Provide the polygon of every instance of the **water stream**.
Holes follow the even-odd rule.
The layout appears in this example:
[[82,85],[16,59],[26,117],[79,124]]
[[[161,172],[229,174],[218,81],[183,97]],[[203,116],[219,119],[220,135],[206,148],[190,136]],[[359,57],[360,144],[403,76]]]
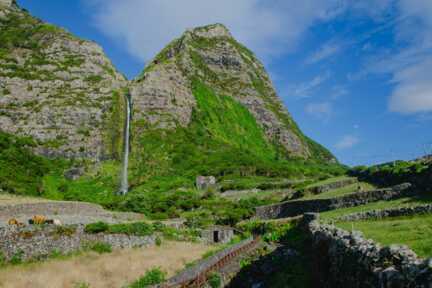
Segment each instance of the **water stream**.
[[126,96],[125,94],[126,108],[126,119],[124,131],[124,141],[122,165],[121,178],[120,189],[119,194],[124,195],[128,193],[128,168],[130,144],[129,145],[130,137],[130,131],[131,109],[131,105],[130,96],[128,93]]

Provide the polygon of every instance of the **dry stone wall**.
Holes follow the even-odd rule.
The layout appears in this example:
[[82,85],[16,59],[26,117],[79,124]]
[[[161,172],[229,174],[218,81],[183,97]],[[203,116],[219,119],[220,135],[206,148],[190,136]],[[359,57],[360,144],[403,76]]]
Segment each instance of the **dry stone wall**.
[[337,220],[342,221],[354,221],[370,219],[379,219],[387,217],[397,217],[410,216],[424,214],[432,214],[432,204],[427,205],[422,205],[410,207],[405,207],[389,209],[375,210],[364,212],[348,214],[338,218]]
[[415,253],[406,246],[393,245],[389,247],[382,247],[371,240],[364,239],[362,233],[355,231],[350,233],[331,225],[327,225],[319,223],[319,215],[311,213],[306,215],[303,224],[311,239],[311,250],[315,283],[315,287],[352,288],[396,288],[409,287],[428,288],[432,287],[432,259],[425,260],[417,257]]
[[89,234],[84,232],[84,225],[72,225],[70,226],[46,226],[40,227],[36,226],[18,227],[12,226],[0,228],[0,250],[5,257],[9,260],[13,257],[17,255],[23,260],[34,258],[43,258],[55,252],[67,253],[79,250],[86,245],[97,242],[101,242],[109,244],[114,248],[128,248],[152,245],[155,243],[155,236],[146,236],[142,237],[136,236],[131,236],[123,234],[106,234],[102,233],[96,234]]
[[356,178],[348,178],[350,179],[345,179],[326,184],[322,185],[316,186],[306,189],[306,192],[309,192],[313,194],[320,194],[331,190],[336,189],[342,188],[358,182]]
[[409,182],[389,188],[351,194],[335,198],[327,199],[301,200],[285,202],[278,204],[256,207],[256,217],[263,219],[270,219],[292,217],[303,214],[307,212],[321,212],[341,208],[350,207],[367,204],[368,203],[383,200],[389,200],[411,195],[412,191],[408,188],[412,187]]

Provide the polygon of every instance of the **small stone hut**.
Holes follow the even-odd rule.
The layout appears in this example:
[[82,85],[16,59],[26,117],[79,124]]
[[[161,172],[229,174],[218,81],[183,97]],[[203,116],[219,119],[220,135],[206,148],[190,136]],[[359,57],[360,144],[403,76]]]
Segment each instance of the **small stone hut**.
[[234,230],[232,227],[226,226],[211,226],[201,231],[201,236],[204,240],[205,242],[209,244],[220,243],[224,244],[230,242],[234,235]]

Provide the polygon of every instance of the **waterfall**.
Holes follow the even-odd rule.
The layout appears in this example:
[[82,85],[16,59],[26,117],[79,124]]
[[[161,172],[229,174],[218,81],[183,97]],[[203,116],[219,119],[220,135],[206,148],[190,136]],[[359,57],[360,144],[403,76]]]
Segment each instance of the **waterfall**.
[[128,167],[129,157],[130,143],[129,145],[130,137],[130,129],[131,111],[131,107],[130,94],[126,94],[125,96],[126,106],[126,119],[124,131],[124,140],[123,155],[123,159],[121,177],[120,191],[118,192],[122,195],[124,195],[128,193]]

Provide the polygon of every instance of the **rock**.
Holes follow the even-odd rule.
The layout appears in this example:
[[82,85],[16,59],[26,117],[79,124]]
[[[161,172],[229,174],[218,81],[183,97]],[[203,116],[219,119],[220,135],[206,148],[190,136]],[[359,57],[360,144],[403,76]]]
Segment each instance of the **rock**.
[[217,188],[216,183],[216,178],[213,176],[197,176],[196,179],[196,186],[198,190],[202,190],[215,189]]
[[53,219],[53,224],[56,226],[62,226],[62,222],[58,219]]
[[66,179],[71,180],[76,180],[85,173],[84,168],[80,167],[75,167],[70,169],[66,171],[65,170],[64,176]]

